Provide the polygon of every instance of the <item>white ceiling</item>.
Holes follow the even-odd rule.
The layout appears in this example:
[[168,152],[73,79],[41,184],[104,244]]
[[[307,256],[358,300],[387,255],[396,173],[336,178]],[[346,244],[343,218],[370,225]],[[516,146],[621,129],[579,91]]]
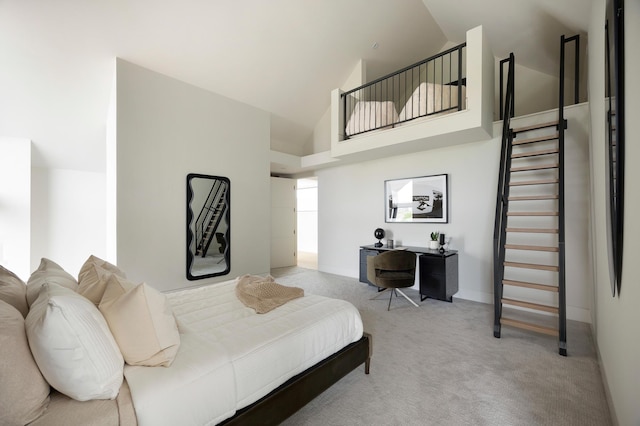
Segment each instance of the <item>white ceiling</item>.
[[435,0],[28,0],[0,0],[0,136],[27,137],[34,141],[34,162],[35,166],[104,171],[105,120],[114,73],[115,56],[273,113],[272,138],[291,145],[291,153],[301,153],[302,145],[309,140],[314,126],[330,105],[330,91],[341,85],[361,58],[367,62],[368,78],[375,78],[436,53],[446,42],[463,42],[465,31],[482,23],[488,33],[495,56],[503,57],[513,50],[519,63],[549,73],[555,73],[559,35],[586,31],[590,11],[586,0],[458,0],[454,2]]

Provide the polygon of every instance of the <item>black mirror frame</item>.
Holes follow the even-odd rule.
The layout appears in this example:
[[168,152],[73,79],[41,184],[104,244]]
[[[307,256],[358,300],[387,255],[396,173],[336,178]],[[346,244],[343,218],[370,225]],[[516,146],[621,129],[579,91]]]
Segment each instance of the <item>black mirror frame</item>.
[[[611,248],[610,252],[612,269],[612,294],[620,296],[622,275],[624,224],[624,175],[625,167],[624,163],[625,143],[625,107],[624,38],[624,0],[613,0],[608,2],[607,7],[612,9],[606,14],[611,16],[613,20],[613,51],[609,47],[609,33],[610,27],[608,19],[605,28],[607,40],[607,67],[608,81],[614,80],[614,94],[609,85],[609,110],[607,114],[608,120],[608,141],[609,197]],[[611,53],[613,57],[613,76],[608,75],[611,68],[609,63]],[[615,95],[615,108],[612,108],[611,95]]]
[[[230,255],[231,250],[230,229],[231,229],[230,212],[231,203],[230,196],[231,188],[229,179],[225,177],[209,175],[191,173],[187,175],[186,182],[186,273],[187,279],[191,281],[229,274],[231,268]],[[195,276],[191,272],[191,266],[194,259],[194,255],[191,251],[190,246],[195,237],[190,226],[194,216],[190,207],[191,202],[194,194],[190,182],[192,178],[216,179],[225,182],[227,186],[227,190],[224,196],[224,199],[227,207],[224,213],[224,217],[228,226],[225,236],[226,240],[226,248],[224,254],[224,258],[226,262],[226,267],[223,271]]]

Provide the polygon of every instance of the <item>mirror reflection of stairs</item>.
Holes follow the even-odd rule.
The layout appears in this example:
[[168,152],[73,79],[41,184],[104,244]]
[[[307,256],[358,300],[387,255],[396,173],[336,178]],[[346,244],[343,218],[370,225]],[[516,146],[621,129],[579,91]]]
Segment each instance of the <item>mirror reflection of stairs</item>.
[[[227,184],[222,181],[216,181],[212,188],[206,201],[200,213],[196,222],[198,228],[202,230],[201,232],[196,232],[196,249],[195,256],[205,257],[216,234],[220,233],[218,229],[227,207],[226,198]],[[223,244],[218,237],[217,241],[221,249]]]

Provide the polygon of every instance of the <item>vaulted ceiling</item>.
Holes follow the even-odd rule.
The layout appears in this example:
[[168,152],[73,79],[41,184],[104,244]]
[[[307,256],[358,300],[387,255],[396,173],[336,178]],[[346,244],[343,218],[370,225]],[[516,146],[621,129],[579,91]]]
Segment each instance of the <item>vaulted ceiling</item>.
[[548,73],[557,73],[557,45],[560,34],[586,33],[591,3],[583,0],[458,0],[454,2],[435,0],[155,0],[0,0],[0,136],[28,137],[34,141],[34,162],[35,166],[104,171],[105,116],[113,77],[115,56],[272,113],[272,138],[290,146],[290,153],[299,153],[330,103],[330,91],[342,84],[360,59],[366,60],[368,78],[374,78],[432,55],[448,42],[463,42],[466,30],[483,24],[495,55],[503,58],[513,51],[519,64]]

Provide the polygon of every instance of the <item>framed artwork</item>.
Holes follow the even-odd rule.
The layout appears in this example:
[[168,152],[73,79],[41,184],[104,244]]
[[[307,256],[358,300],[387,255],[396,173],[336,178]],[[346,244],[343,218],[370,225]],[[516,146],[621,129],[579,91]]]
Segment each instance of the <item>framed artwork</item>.
[[448,174],[390,180],[385,181],[385,222],[392,223],[448,223]]

